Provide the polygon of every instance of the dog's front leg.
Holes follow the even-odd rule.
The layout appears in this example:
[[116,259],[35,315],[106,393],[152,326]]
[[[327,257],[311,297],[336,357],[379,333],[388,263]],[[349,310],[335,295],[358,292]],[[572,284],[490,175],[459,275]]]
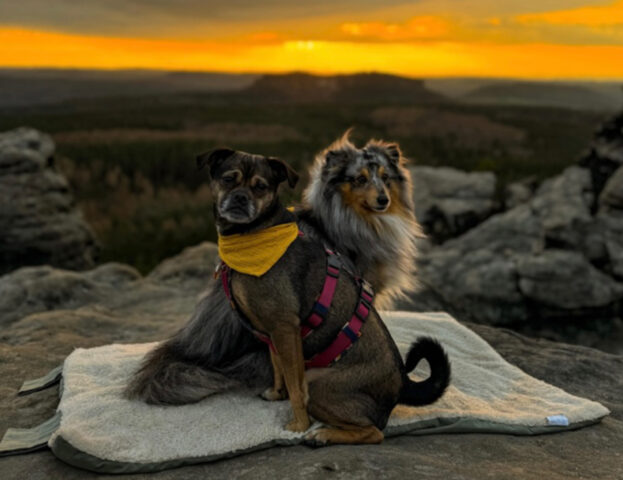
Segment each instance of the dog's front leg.
[[287,391],[284,384],[284,375],[280,357],[271,349],[270,352],[271,361],[273,368],[274,379],[272,387],[266,389],[261,395],[263,399],[270,401],[275,401],[287,399]]
[[303,355],[302,342],[297,318],[297,323],[293,324],[283,324],[277,329],[271,333],[271,340],[277,352],[278,360],[283,371],[283,376],[293,411],[294,419],[286,425],[286,429],[296,432],[301,432],[307,430],[310,425],[310,421],[307,411],[308,391],[304,373],[304,362]]

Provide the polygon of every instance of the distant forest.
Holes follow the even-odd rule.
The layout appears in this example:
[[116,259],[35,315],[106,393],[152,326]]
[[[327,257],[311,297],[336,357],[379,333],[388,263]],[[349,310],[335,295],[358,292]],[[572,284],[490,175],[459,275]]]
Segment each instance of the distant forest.
[[[133,264],[143,272],[187,246],[215,238],[210,198],[204,173],[196,171],[194,160],[197,154],[220,145],[283,158],[303,175],[300,184],[294,192],[283,191],[285,202],[296,202],[307,180],[306,171],[315,154],[352,126],[354,141],[362,143],[371,137],[397,141],[414,165],[450,166],[470,171],[491,170],[498,174],[500,189],[509,182],[531,176],[540,179],[551,176],[577,160],[598,124],[611,114],[597,104],[591,109],[576,108],[589,98],[583,86],[561,88],[559,98],[581,98],[569,108],[490,100],[493,93],[504,100],[504,90],[483,89],[482,84],[457,98],[457,84],[440,84],[435,91],[426,82],[378,74],[319,77],[304,74],[215,77],[210,85],[202,83],[203,77],[180,74],[167,77],[164,88],[161,77],[134,77],[88,78],[70,77],[81,93],[89,82],[96,82],[99,95],[72,95],[58,86],[59,72],[31,73],[29,85],[25,85],[22,93],[39,89],[42,104],[25,104],[16,87],[20,72],[0,73],[0,88],[12,82],[13,105],[0,108],[0,131],[27,125],[51,134],[57,145],[56,163],[70,181],[78,203],[102,243],[101,261],[119,261]],[[591,92],[592,98],[604,98],[615,89]],[[479,103],[472,97],[486,94],[488,99]],[[520,95],[540,97],[521,88]],[[540,93],[554,87],[547,83]]]

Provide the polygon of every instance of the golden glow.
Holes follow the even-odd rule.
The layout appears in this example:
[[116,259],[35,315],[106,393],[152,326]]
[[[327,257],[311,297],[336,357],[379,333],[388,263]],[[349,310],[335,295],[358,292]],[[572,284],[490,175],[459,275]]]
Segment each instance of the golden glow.
[[378,22],[348,23],[341,24],[341,30],[347,34],[356,37],[368,37],[388,41],[400,41],[417,39],[438,38],[448,33],[449,29],[449,23],[439,17],[431,16],[419,16],[413,18],[405,24],[398,24]]
[[[623,79],[623,34],[617,26],[623,25],[623,0],[611,4],[533,14],[509,15],[499,12],[480,17],[426,11],[425,15],[404,15],[404,22],[398,16],[378,13],[379,20],[363,15],[353,21],[337,16],[312,18],[269,24],[250,23],[228,29],[223,24],[211,38],[128,38],[64,33],[15,27],[0,27],[0,67],[61,67],[111,69],[128,68],[244,72],[284,72],[300,70],[326,74],[378,71],[408,76],[491,76],[495,77]],[[602,35],[583,42],[587,34],[596,30]]]
[[556,25],[581,25],[594,27],[607,26],[617,26],[623,30],[623,0],[619,0],[612,3],[600,6],[589,6],[566,10],[555,11],[537,14],[527,14],[518,16],[519,21],[526,23],[544,23]]
[[312,51],[315,47],[315,41],[286,41],[283,45],[287,51]]

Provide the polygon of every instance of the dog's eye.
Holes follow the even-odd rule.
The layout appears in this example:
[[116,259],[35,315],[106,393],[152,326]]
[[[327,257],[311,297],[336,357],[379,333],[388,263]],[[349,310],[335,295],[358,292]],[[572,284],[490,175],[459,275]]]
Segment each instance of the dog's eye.
[[235,176],[231,175],[226,175],[221,178],[222,182],[226,184],[229,184],[235,181]]
[[381,180],[384,182],[387,182],[389,180],[389,176],[388,174],[384,174],[381,176]]
[[364,175],[359,175],[355,180],[357,184],[362,185],[366,183],[367,183],[368,178]]
[[255,185],[253,188],[259,191],[263,191],[267,190],[268,187],[269,186],[263,183],[260,182],[256,184]]

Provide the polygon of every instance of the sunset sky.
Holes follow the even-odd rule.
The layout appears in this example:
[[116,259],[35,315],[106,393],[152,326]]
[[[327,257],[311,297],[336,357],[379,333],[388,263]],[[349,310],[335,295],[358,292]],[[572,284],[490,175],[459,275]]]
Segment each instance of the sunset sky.
[[73,0],[1,0],[0,5],[0,67],[144,68],[236,72],[278,72],[301,70],[319,73],[346,73],[360,71],[379,71],[411,76],[468,76],[589,79],[623,79],[623,0],[453,0],[387,1],[317,0],[311,2],[235,0],[91,0],[80,2]]

